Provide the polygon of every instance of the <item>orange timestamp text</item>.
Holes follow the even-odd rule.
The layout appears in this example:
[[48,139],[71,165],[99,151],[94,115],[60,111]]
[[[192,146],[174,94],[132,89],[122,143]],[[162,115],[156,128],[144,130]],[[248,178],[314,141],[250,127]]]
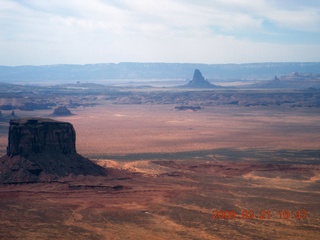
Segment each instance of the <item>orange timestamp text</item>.
[[291,211],[284,209],[286,210],[280,210],[277,212],[273,212],[270,210],[261,209],[260,211],[255,211],[248,209],[244,209],[246,210],[242,210],[239,214],[234,210],[213,210],[212,213],[212,218],[215,219],[228,219],[232,220],[237,218],[244,219],[270,219],[272,218],[283,219],[287,220],[291,218],[302,219],[306,219],[308,214],[307,210],[303,210]]

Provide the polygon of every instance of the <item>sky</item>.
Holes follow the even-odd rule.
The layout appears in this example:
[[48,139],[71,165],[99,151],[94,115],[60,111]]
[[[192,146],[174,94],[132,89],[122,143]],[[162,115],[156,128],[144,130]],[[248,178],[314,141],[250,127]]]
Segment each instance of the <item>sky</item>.
[[320,62],[320,0],[160,0],[49,0],[0,0],[0,65],[14,66],[21,65],[82,64],[132,62],[204,63],[212,64],[265,62]]

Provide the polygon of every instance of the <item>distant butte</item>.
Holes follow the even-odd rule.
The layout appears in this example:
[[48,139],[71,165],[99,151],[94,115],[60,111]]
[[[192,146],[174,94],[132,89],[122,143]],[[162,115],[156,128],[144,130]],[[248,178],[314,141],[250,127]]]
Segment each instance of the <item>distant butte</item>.
[[57,108],[56,108],[53,113],[54,115],[65,116],[72,115],[71,111],[65,106],[61,106]]
[[8,140],[7,155],[0,158],[0,183],[21,183],[44,182],[50,182],[56,180],[60,177],[71,175],[90,175],[101,176],[106,175],[106,170],[80,155],[76,151],[76,134],[72,124],[65,122],[61,122],[50,119],[42,118],[24,118],[20,119],[10,120],[9,133]]
[[193,79],[184,87],[197,88],[216,88],[219,87],[215,85],[210,83],[210,82],[203,77],[201,71],[197,69],[196,68],[193,75]]

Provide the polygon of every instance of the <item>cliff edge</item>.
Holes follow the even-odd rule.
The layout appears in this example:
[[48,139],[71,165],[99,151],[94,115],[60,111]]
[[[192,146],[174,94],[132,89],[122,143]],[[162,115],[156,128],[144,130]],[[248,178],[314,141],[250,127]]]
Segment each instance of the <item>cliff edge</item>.
[[49,182],[57,180],[60,177],[71,175],[92,175],[101,176],[106,175],[106,170],[80,155],[76,151],[76,134],[72,124],[65,122],[61,122],[50,119],[42,118],[23,118],[10,121],[7,151],[7,155],[0,158],[0,182],[5,183],[20,183],[43,182]]

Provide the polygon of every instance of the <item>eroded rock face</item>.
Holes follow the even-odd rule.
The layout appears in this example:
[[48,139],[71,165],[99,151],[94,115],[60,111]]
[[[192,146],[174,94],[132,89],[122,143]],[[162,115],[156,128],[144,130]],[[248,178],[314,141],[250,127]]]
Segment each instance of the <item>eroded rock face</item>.
[[198,82],[202,82],[205,81],[205,80],[200,71],[201,70],[195,69],[192,81]]
[[31,118],[26,118],[22,119],[10,120],[9,134],[8,141],[7,154],[11,156],[20,155],[25,155],[33,153],[41,153],[46,151],[51,152],[57,152],[65,154],[76,153],[76,149],[75,144],[76,138],[75,131],[71,123],[63,122],[59,122],[51,119]]
[[187,87],[198,88],[213,88],[217,87],[216,85],[212,84],[203,77],[201,73],[198,69],[195,69],[193,76],[193,78],[187,85]]
[[66,107],[65,106],[61,106],[57,108],[56,108],[53,113],[54,115],[65,116],[72,115],[71,111]]
[[7,154],[0,158],[0,183],[20,183],[49,182],[56,181],[61,177],[72,175],[86,175],[105,176],[107,173],[105,169],[95,164],[88,159],[76,153],[76,135],[72,124],[65,122],[59,122],[51,119],[35,118],[24,118],[24,119],[10,120]]

